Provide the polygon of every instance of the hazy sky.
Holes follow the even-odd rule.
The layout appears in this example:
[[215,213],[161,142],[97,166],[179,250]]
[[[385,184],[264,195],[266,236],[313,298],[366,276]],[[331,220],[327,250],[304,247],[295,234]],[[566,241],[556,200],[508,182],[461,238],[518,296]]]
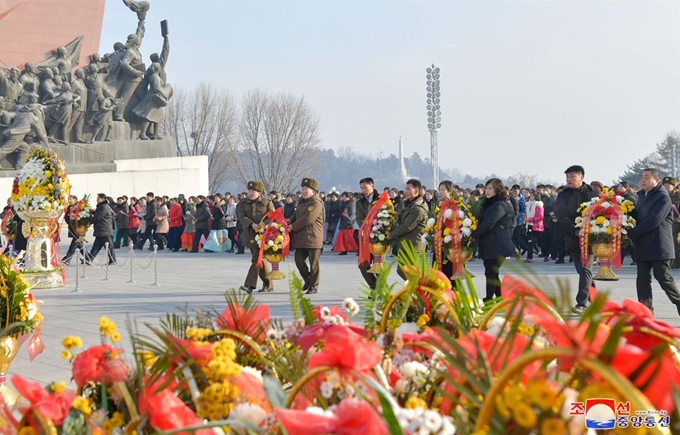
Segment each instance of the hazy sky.
[[[586,178],[609,182],[622,173],[627,164],[652,152],[668,131],[677,130],[680,117],[680,2],[674,1],[352,1],[303,1],[151,0],[142,52],[145,58],[162,47],[159,21],[169,19],[171,51],[167,69],[169,81],[176,87],[190,87],[204,80],[224,87],[238,97],[253,88],[304,95],[321,119],[323,147],[336,149],[345,145],[361,152],[398,153],[398,136],[402,136],[407,156],[415,152],[429,157],[429,133],[427,129],[425,69],[434,62],[442,69],[442,127],[439,133],[440,166],[480,176],[494,172],[504,176],[519,172],[535,173],[550,180],[561,181],[567,165],[580,164],[586,167]],[[110,52],[115,41],[121,41],[136,28],[136,16],[118,0],[107,0],[101,52]]]

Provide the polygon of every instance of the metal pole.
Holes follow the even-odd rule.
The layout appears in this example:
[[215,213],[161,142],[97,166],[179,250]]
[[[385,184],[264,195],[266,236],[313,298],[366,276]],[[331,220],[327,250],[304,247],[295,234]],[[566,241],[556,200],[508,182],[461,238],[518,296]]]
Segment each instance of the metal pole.
[[439,183],[439,176],[438,169],[439,171],[438,160],[438,135],[437,130],[430,130],[431,148],[431,159],[433,174],[433,184],[432,188],[437,190]]
[[71,292],[81,293],[82,291],[79,287],[79,263],[80,251],[77,247],[76,252],[76,258],[75,256],[76,264],[76,269],[75,273],[76,279],[75,289]]
[[86,273],[86,269],[88,261],[88,257],[89,257],[88,253],[86,249],[86,242],[81,243],[83,244],[79,244],[78,248],[79,252],[82,248],[83,254],[83,275],[79,278],[86,279],[89,277]]
[[134,254],[133,249],[133,245],[131,242],[129,245],[129,257],[128,257],[130,264],[130,277],[129,281],[126,282],[129,284],[133,284],[136,282],[133,278],[133,260]]
[[151,286],[160,286],[160,283],[158,282],[157,265],[157,249],[158,251],[157,245],[154,245],[153,257],[154,265],[154,269],[155,279],[154,283],[151,284]]
[[105,264],[105,271],[106,275],[103,281],[110,281],[112,280],[109,275],[109,257],[110,259],[109,252],[109,244],[107,241],[105,244],[106,261]]

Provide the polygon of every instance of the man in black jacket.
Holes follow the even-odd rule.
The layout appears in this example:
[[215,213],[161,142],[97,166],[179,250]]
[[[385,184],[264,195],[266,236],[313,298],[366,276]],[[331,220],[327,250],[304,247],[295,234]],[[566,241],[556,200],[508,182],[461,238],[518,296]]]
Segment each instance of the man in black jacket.
[[589,201],[600,193],[583,181],[585,173],[583,166],[574,165],[565,170],[567,187],[557,196],[554,212],[558,219],[558,224],[562,226],[565,232],[566,245],[567,251],[573,259],[576,270],[579,275],[579,283],[574,312],[579,313],[583,312],[589,300],[589,288],[593,286],[592,269],[593,257],[591,253],[584,266],[581,256],[579,242],[579,229],[575,227],[575,218],[580,215],[577,211],[581,203]]
[[632,216],[636,219],[636,226],[628,231],[628,236],[634,244],[637,264],[637,277],[636,284],[639,301],[648,307],[653,311],[653,298],[651,284],[651,273],[653,269],[654,276],[680,315],[680,294],[671,273],[671,265],[675,257],[672,229],[674,218],[671,200],[667,191],[660,182],[659,170],[653,169],[644,169],[641,180],[641,189],[638,193],[638,202]]
[[115,252],[113,248],[113,242],[112,238],[114,230],[114,213],[108,203],[106,194],[101,193],[97,195],[97,205],[94,214],[89,220],[94,226],[94,233],[95,239],[90,252],[87,256],[87,262],[90,263],[97,255],[102,248],[108,243],[108,264],[116,264],[116,259]]
[[79,241],[80,237],[76,228],[76,218],[74,210],[75,207],[78,202],[78,198],[72,194],[68,198],[68,207],[65,216],[65,221],[68,227],[68,236],[71,240],[67,253],[62,259],[62,263],[68,265],[75,254],[78,249],[83,257],[84,258],[85,254],[83,244]]
[[117,230],[114,242],[114,248],[118,250],[121,246],[121,241],[123,247],[127,247],[129,242],[129,232],[128,228],[129,220],[129,208],[124,197],[117,197],[117,204],[113,208],[115,215],[115,219]]
[[147,240],[150,240],[150,250],[153,250],[155,235],[157,227],[156,214],[156,204],[154,192],[148,192],[146,196],[147,200],[146,212],[144,217],[146,225],[145,233],[140,237],[135,249],[142,250]]

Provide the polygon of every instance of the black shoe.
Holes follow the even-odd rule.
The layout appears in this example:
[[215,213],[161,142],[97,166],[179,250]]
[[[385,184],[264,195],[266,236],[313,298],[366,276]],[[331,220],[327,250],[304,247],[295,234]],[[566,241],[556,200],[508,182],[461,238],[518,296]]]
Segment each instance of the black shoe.
[[273,292],[274,290],[273,286],[272,288],[262,288],[257,291],[259,292]]
[[346,252],[341,252],[339,255],[341,256],[348,255],[348,253]]
[[179,249],[172,249],[172,252],[179,252]]
[[236,255],[242,255],[246,253],[243,252],[237,252]]
[[564,259],[559,259],[555,261],[555,264],[563,264],[565,263]]
[[574,260],[573,257],[570,257],[569,259],[569,263],[573,263]]
[[107,264],[110,265],[117,265],[117,262],[115,261],[111,261]]
[[636,263],[638,262],[634,261],[632,263],[631,261],[631,266],[634,266],[638,264]]
[[309,289],[308,284],[305,283],[302,289],[303,291],[307,291]]
[[240,290],[245,292],[249,294],[253,294],[252,293],[254,289],[255,288],[245,285],[244,285],[240,287]]
[[307,295],[316,294],[317,294],[318,290],[315,288],[311,288],[307,290],[305,294]]

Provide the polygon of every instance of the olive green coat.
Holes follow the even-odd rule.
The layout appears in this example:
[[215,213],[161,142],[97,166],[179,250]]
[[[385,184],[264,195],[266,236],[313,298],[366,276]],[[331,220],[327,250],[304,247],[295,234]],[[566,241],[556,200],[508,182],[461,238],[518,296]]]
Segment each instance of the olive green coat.
[[422,241],[421,237],[422,231],[425,227],[428,219],[428,208],[423,198],[419,196],[413,200],[405,201],[403,208],[398,216],[396,227],[390,232],[390,239],[395,243],[398,248],[402,247],[404,242],[411,241],[418,252],[424,251],[425,245]]
[[365,219],[373,205],[379,199],[379,194],[374,190],[371,203],[363,194],[356,202],[356,208],[355,212],[357,224],[361,227],[364,223]]
[[315,194],[308,199],[300,199],[297,204],[295,215],[291,218],[292,246],[295,249],[321,249],[323,246],[323,204],[317,194]]
[[255,232],[252,227],[253,222],[254,223],[259,225],[268,212],[274,210],[274,206],[270,199],[264,196],[260,196],[257,200],[251,200],[247,198],[241,201],[238,208],[239,211],[238,216],[239,221],[243,226],[244,230],[243,245],[250,249],[259,249],[258,245],[255,239]]

